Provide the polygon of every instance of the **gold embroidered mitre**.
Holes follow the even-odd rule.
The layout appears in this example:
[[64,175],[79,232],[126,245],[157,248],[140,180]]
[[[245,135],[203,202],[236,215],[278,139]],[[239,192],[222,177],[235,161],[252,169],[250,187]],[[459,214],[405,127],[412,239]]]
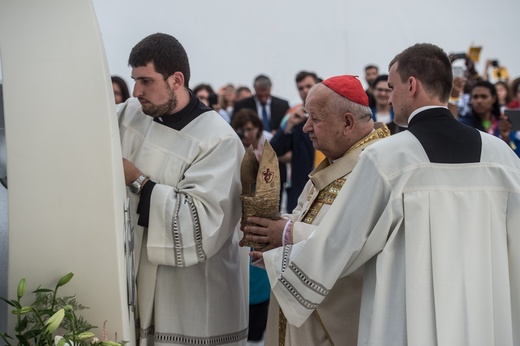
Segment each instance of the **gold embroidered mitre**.
[[[255,216],[264,218],[279,219],[280,195],[280,175],[277,156],[268,141],[265,141],[260,162],[256,158],[253,148],[251,146],[247,148],[241,165],[241,171],[242,193],[241,197],[242,205],[242,215],[241,226],[243,227],[251,224],[246,221],[248,217]],[[247,246],[259,249],[266,245],[247,241],[244,236],[240,243],[243,246]]]

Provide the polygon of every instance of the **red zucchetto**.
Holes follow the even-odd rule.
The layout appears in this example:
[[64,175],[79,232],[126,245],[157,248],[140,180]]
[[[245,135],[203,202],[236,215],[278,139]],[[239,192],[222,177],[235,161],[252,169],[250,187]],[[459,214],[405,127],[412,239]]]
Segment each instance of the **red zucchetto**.
[[327,79],[321,83],[326,86],[342,96],[354,102],[365,106],[369,106],[368,97],[364,89],[360,80],[356,76],[348,75],[343,75],[339,76],[335,76]]

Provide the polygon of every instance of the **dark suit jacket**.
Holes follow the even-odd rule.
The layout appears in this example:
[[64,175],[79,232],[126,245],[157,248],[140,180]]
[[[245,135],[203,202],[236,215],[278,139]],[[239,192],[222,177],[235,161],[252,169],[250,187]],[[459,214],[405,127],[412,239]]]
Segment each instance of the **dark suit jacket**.
[[[270,123],[271,131],[278,129],[283,118],[289,109],[289,105],[288,101],[271,95]],[[253,95],[252,96],[235,103],[233,113],[233,115],[239,110],[244,108],[249,109],[253,109],[256,113],[257,111],[256,103]]]
[[314,162],[315,150],[308,134],[303,132],[303,127],[305,123],[300,123],[294,127],[290,133],[285,133],[283,129],[279,129],[270,142],[271,145],[278,156],[283,156],[287,151],[292,151],[291,170],[291,186],[287,193],[287,212],[290,214],[297,205],[298,198],[309,179],[308,175],[314,169]]

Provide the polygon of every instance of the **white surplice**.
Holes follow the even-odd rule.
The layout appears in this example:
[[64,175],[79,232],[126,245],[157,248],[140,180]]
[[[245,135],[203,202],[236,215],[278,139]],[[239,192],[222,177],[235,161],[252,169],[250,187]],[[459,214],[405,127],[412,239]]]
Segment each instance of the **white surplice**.
[[[229,125],[215,111],[208,111],[200,115],[179,131],[162,125],[143,113],[137,100],[131,99],[118,110],[123,157],[131,161],[156,184],[152,190],[148,229],[135,224],[137,275],[137,298],[141,345],[245,345],[247,336],[247,290],[244,286],[242,274],[247,275],[247,259],[241,264],[238,243],[238,228],[241,215],[241,202],[240,163],[244,153],[243,145]],[[134,211],[139,201],[137,196],[130,195]],[[132,222],[137,223],[138,216],[134,213]]]
[[520,345],[520,160],[503,141],[487,134],[480,134],[482,141],[480,162],[456,164],[431,163],[417,138],[409,130],[377,142],[363,151],[356,167],[317,230],[307,239],[294,245],[272,250],[263,255],[273,291],[289,322],[297,326],[302,325],[328,294],[337,280],[365,265],[358,345],[454,345]]

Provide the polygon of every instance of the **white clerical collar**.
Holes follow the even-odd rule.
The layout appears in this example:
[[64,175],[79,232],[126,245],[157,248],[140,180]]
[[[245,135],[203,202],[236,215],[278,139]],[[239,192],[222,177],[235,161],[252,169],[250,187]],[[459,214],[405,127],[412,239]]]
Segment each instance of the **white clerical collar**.
[[412,112],[408,119],[408,124],[409,124],[413,117],[419,113],[426,110],[434,108],[443,108],[448,109],[447,107],[434,105],[435,106],[424,106],[419,108]]

